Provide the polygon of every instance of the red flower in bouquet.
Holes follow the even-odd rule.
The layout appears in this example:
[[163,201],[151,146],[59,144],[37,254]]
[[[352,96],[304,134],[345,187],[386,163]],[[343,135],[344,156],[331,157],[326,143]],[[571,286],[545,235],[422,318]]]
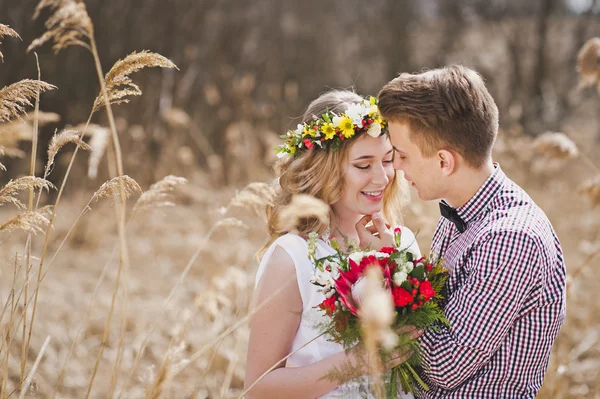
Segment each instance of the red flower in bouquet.
[[[313,252],[309,254],[316,268],[311,282],[319,286],[326,297],[318,306],[329,320],[326,324],[328,334],[332,341],[343,344],[346,349],[357,343],[363,333],[361,329],[361,321],[364,316],[360,311],[369,295],[366,288],[369,281],[365,276],[367,270],[374,266],[380,270],[381,286],[383,295],[389,295],[394,307],[394,319],[391,327],[396,328],[408,325],[424,330],[437,328],[438,323],[450,326],[440,306],[442,298],[436,294],[442,290],[448,275],[440,259],[433,262],[422,256],[419,260],[410,249],[395,247],[387,247],[377,250],[343,253],[333,240],[332,245],[337,253],[317,260]],[[400,385],[405,392],[414,392],[414,388],[428,389],[426,384],[420,380],[412,367],[419,364],[418,360],[412,363],[404,363],[392,369],[391,392],[396,392]],[[394,239],[395,245],[400,245],[400,230],[395,229]],[[415,351],[419,351],[417,342]]]
[[325,311],[327,315],[331,316],[336,309],[335,301],[335,297],[332,296],[332,297],[325,299],[322,303],[318,305],[321,309]]
[[436,293],[433,289],[430,282],[428,281],[424,281],[420,283],[419,289],[420,293],[424,296],[425,301],[428,301],[436,295]]
[[412,295],[402,287],[394,287],[392,291],[392,293],[394,301],[394,305],[398,307],[402,307],[406,306],[411,303],[414,299]]

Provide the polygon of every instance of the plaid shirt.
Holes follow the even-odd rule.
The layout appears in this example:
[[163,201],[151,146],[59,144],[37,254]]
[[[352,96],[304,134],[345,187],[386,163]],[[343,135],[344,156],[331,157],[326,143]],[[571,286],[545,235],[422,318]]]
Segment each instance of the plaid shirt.
[[466,230],[460,234],[452,222],[444,218],[439,219],[432,245],[432,254],[443,257],[450,270],[444,311],[453,328],[437,332],[427,331],[420,339],[424,355],[425,372],[423,376],[431,390],[416,396],[422,398],[534,398],[542,385],[552,345],[565,317],[566,271],[560,243],[549,221],[543,212],[522,189],[507,177],[496,163],[495,170],[470,201],[456,210],[467,224]]

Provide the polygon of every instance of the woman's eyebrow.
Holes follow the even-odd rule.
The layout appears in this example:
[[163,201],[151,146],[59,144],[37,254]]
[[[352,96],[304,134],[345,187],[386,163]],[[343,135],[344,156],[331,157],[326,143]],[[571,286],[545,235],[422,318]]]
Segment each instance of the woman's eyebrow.
[[[373,155],[364,155],[352,160],[354,161],[366,159],[370,159],[374,157]],[[394,148],[392,148],[385,154],[386,156],[394,151]]]

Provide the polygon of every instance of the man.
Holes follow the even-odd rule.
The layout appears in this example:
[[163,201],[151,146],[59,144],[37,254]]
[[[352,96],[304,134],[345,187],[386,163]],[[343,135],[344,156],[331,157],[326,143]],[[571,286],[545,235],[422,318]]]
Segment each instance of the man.
[[[546,215],[521,188],[509,179],[491,157],[492,148],[498,132],[498,110],[480,75],[464,66],[451,66],[419,74],[403,74],[390,82],[379,92],[379,109],[389,124],[390,139],[395,151],[394,165],[416,189],[422,200],[441,200],[441,215],[432,242],[432,255],[443,258],[450,274],[444,311],[453,328],[426,332],[420,339],[424,355],[424,377],[431,390],[421,393],[421,398],[534,398],[542,385],[552,345],[565,317],[565,283],[566,273],[561,246]],[[363,245],[390,245],[393,237],[379,214],[373,214],[374,230],[364,228],[370,218],[366,217],[357,224]]]

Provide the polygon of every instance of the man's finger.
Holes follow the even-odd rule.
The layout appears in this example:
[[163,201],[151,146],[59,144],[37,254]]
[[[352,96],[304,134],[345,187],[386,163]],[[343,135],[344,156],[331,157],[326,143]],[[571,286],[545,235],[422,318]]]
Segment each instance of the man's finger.
[[415,327],[411,325],[408,325],[397,328],[395,331],[399,334],[406,334],[408,339],[413,340],[418,338],[423,334],[423,330],[420,330]]
[[399,365],[406,362],[407,361],[411,358],[413,354],[411,350],[404,348],[406,349],[402,349],[395,351],[397,352],[392,353],[392,359],[390,359],[387,363],[387,367],[388,369]]

